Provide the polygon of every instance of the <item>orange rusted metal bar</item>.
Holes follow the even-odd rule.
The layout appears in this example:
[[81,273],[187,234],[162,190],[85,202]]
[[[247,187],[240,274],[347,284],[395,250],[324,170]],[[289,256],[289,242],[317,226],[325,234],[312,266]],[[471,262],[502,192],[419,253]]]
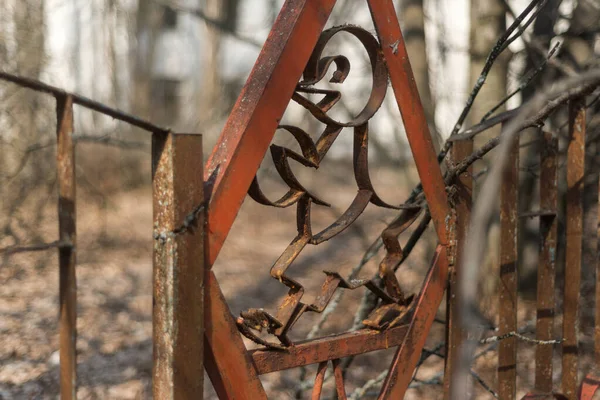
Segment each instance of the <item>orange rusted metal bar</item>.
[[337,398],[339,400],[346,400],[347,398],[345,389],[343,372],[341,363],[339,359],[334,359],[332,362],[334,373],[335,382]]
[[391,84],[403,119],[404,125],[438,238],[442,246],[438,246],[435,258],[418,299],[406,337],[395,356],[380,394],[380,399],[395,398],[403,398],[412,377],[413,372],[443,296],[447,281],[448,262],[447,251],[449,224],[452,224],[449,206],[444,182],[414,78],[392,0],[367,0],[389,72]]
[[562,392],[568,399],[575,399],[577,395],[578,379],[578,345],[579,311],[582,251],[582,227],[583,209],[582,205],[584,172],[586,117],[584,99],[578,99],[569,102],[569,142],[567,154],[566,234],[566,254],[564,300],[562,358]]
[[228,119],[214,150],[209,159],[205,169],[206,196],[210,198],[208,221],[208,264],[212,266],[226,238],[258,168],[266,152],[281,118],[293,94],[297,84],[336,0],[287,0],[278,17],[250,75]]
[[154,133],[152,142],[154,238],[153,308],[153,396],[158,399],[178,399],[203,398],[203,362],[204,292],[203,288],[204,268],[205,212],[202,174],[197,173],[202,167],[202,135],[191,135]]
[[311,400],[319,400],[321,397],[322,389],[324,381],[326,370],[327,372],[328,361],[324,361],[319,364],[311,397]]
[[427,201],[440,243],[447,245],[447,225],[450,212],[444,181],[419,95],[402,35],[392,0],[368,0],[370,10],[389,72],[391,83],[404,124],[408,139]]
[[71,96],[57,95],[57,159],[58,201],[59,241],[71,243],[70,245],[59,247],[59,287],[60,307],[59,311],[60,349],[60,390],[62,399],[76,399],[77,381],[76,364],[77,366],[76,347],[77,332],[76,327],[76,302],[77,298],[76,275],[76,194],[75,171],[75,147],[72,139],[73,131],[73,100]]
[[406,324],[380,331],[365,329],[297,343],[285,351],[276,351],[259,349],[250,351],[256,370],[260,375],[282,370],[318,363],[326,361],[394,347],[401,344],[408,328]]
[[586,272],[591,271],[591,266],[595,266],[596,273],[595,288],[595,318],[594,341],[594,362],[591,369],[582,382],[580,392],[579,399],[591,400],[600,387],[600,276],[598,250],[598,210],[599,186],[598,155],[600,150],[596,141],[587,139],[586,144],[585,177],[583,209],[584,207],[583,226],[583,263],[586,267]]
[[250,356],[245,347],[213,271],[207,269],[205,277],[205,309],[204,313],[205,321],[205,362],[206,370],[220,399],[260,400],[267,399],[266,395]]
[[51,94],[58,98],[70,97],[73,104],[76,104],[89,109],[111,117],[150,132],[158,132],[167,133],[168,129],[154,124],[135,116],[93,100],[79,94],[68,92],[61,88],[49,85],[38,80],[9,73],[4,71],[0,71],[0,80],[10,82],[22,87],[28,88],[37,92]]
[[[596,259],[592,261],[596,267],[595,294],[595,318],[594,341],[594,352],[596,364],[595,366],[596,370],[596,374],[600,374],[600,255],[597,255]],[[592,163],[595,169],[594,174],[599,192],[600,190],[600,184],[598,180],[600,176],[600,161],[597,156],[600,152],[600,146],[596,141],[595,145],[596,147],[595,156]],[[600,243],[597,243],[596,252],[600,251]],[[600,214],[600,205],[596,203],[597,210]],[[600,193],[596,193],[596,200],[600,199]],[[596,220],[600,220],[599,215],[596,215]],[[595,233],[599,241],[598,232]],[[600,381],[599,377],[597,381]]]
[[[540,250],[537,283],[537,300],[536,339],[544,341],[552,340],[554,329],[555,301],[555,270],[557,243],[557,230],[558,192],[557,181],[558,165],[557,161],[558,147],[557,138],[553,138],[551,133],[544,132],[542,138],[543,143],[540,158],[540,211],[544,212],[540,217]],[[553,360],[553,345],[538,344],[536,348],[536,360],[535,387],[538,392],[545,393],[551,393],[553,388],[552,382]]]
[[[517,304],[518,300],[517,283],[517,270],[518,256],[517,252],[518,212],[519,155],[519,142],[518,137],[514,140],[511,152],[503,173],[502,188],[500,202],[500,275],[499,300],[499,335],[517,331]],[[500,399],[514,399],[516,395],[516,365],[517,343],[516,338],[512,337],[501,341],[498,350],[498,395]]]
[[[448,399],[450,395],[450,386],[455,366],[458,361],[458,349],[463,339],[464,335],[457,325],[460,317],[458,283],[459,272],[458,267],[462,264],[461,259],[464,248],[471,212],[473,183],[472,172],[472,166],[466,171],[459,175],[455,183],[456,191],[455,205],[456,219],[456,252],[457,258],[449,272],[449,282],[447,291],[446,344],[444,383],[444,398]],[[473,153],[473,141],[468,139],[453,143],[451,151],[452,160],[455,165]]]
[[577,398],[579,400],[592,400],[598,397],[594,397],[596,393],[600,387],[600,379],[593,374],[588,374],[583,380]]
[[385,380],[379,396],[379,400],[392,399],[402,399],[412,379],[413,372],[421,356],[421,352],[427,338],[428,333],[435,318],[436,312],[444,296],[444,290],[447,283],[448,266],[447,247],[438,244],[432,264],[425,279],[424,284],[418,299],[411,322],[405,337],[392,362],[388,375]]

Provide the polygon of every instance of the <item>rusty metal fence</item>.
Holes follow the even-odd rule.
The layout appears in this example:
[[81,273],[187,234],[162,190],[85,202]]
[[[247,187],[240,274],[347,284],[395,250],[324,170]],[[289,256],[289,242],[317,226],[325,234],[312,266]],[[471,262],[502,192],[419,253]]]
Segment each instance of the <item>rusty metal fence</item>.
[[[457,291],[461,261],[470,252],[465,239],[470,219],[473,188],[472,163],[492,150],[501,137],[474,151],[472,136],[495,124],[508,121],[515,113],[507,112],[456,137],[444,150],[451,150],[449,168],[443,173],[431,140],[392,1],[368,0],[377,35],[350,24],[322,31],[336,1],[287,0],[207,163],[203,166],[201,135],[181,135],[75,94],[31,80],[0,72],[0,79],[55,96],[57,104],[57,157],[59,240],[34,247],[30,250],[58,247],[60,283],[60,369],[61,399],[76,399],[76,243],[73,105],[80,105],[151,132],[154,222],[153,323],[153,391],[155,399],[202,399],[205,368],[220,399],[267,399],[259,375],[317,363],[312,399],[320,398],[328,364],[332,363],[337,398],[346,399],[344,359],[359,354],[398,347],[378,395],[380,399],[403,399],[411,381],[436,314],[447,290],[446,371],[442,385],[446,398],[451,392],[458,350],[466,336],[457,322],[461,313]],[[519,144],[516,140],[504,174],[500,201],[501,253],[499,305],[497,390],[490,391],[503,400],[516,397],[517,347],[523,341],[535,346],[535,386],[527,398],[591,399],[600,382],[597,369],[579,379],[579,319],[582,248],[590,255],[585,261],[598,266],[596,229],[583,235],[583,212],[597,213],[598,171],[585,171],[586,95],[591,87],[569,99],[569,137],[566,155],[566,226],[563,310],[556,307],[559,197],[559,151],[557,135],[540,129],[541,149],[539,164],[540,199],[538,210],[518,210]],[[233,317],[212,268],[246,195],[269,207],[296,207],[298,234],[270,270],[271,276],[289,289],[276,313],[254,308]],[[326,271],[321,291],[312,304],[303,303],[304,287],[286,273],[306,246],[322,244],[353,224],[369,204],[399,210],[399,216],[382,232],[380,244],[386,251],[374,279],[346,279],[335,272]],[[389,81],[397,100],[421,182],[403,205],[386,204],[375,192],[369,176],[368,151],[369,121],[383,103]],[[332,224],[321,232],[312,232],[311,208],[328,204],[302,186],[289,165],[289,159],[316,169],[343,129],[352,129],[354,137],[353,157],[357,194],[349,208]],[[350,121],[338,121],[327,114],[340,98],[339,91],[315,88],[331,67],[335,67],[331,83],[343,83],[351,66],[346,56],[323,56],[323,50],[331,38],[342,31],[357,38],[368,53],[374,85],[364,109]],[[323,313],[338,290],[363,290],[376,296],[377,304],[359,330],[298,342],[291,341],[289,333],[306,312]],[[520,218],[540,218],[540,236],[535,339],[520,334],[517,321],[518,225]],[[404,294],[395,273],[432,220],[439,241],[419,294]],[[280,200],[269,200],[262,190],[255,174],[269,148],[278,172],[290,189]],[[318,139],[297,127],[278,124],[290,100],[302,105],[324,128]],[[594,174],[595,201],[584,211],[582,202],[584,172]],[[276,131],[291,134],[300,146],[301,153],[270,143]],[[552,368],[554,353],[559,350],[563,361],[559,382]],[[401,247],[399,235],[416,224],[410,240]],[[257,350],[246,350],[241,334],[262,346]],[[558,315],[562,315],[563,337],[553,337]],[[600,285],[596,285],[596,321],[600,321]],[[600,360],[600,327],[596,325],[596,363]]]

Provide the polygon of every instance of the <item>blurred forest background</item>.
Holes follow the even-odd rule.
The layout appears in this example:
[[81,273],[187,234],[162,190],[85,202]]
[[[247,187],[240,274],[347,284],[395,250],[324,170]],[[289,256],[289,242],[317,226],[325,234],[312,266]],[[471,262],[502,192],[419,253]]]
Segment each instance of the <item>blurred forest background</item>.
[[[116,107],[178,132],[203,133],[206,160],[282,5],[281,0],[0,0],[0,70],[46,82]],[[77,142],[79,391],[79,398],[150,398],[151,356],[151,250],[152,213],[150,175],[150,136],[101,115],[75,107],[75,137]],[[521,0],[398,0],[396,7],[426,114],[438,149],[453,130],[473,86],[477,84],[489,53],[506,29],[529,2]],[[0,249],[53,241],[56,236],[55,115],[54,99],[0,81]],[[56,398],[58,392],[57,313],[58,296],[57,258],[54,252],[20,253],[0,252],[0,399]],[[599,0],[545,0],[536,18],[496,61],[462,128],[479,123],[496,104],[499,112],[520,105],[548,83],[598,65],[600,18]],[[268,268],[294,236],[294,212],[245,204],[215,269],[234,314],[250,306],[272,308],[286,292],[268,279]],[[399,205],[418,181],[394,97],[389,90],[384,105],[373,121],[370,154],[374,185],[388,201]],[[317,290],[323,268],[348,272],[395,214],[382,210],[370,210],[343,238],[326,249],[312,250],[296,269],[308,289]],[[351,134],[337,140],[319,175],[298,172],[308,186],[319,187],[334,207],[320,214],[325,222],[335,219],[356,193],[351,168]],[[348,55],[353,66],[335,113],[346,116],[361,109],[371,86],[367,54],[350,36],[339,35],[329,46],[331,53]],[[338,0],[328,27],[352,22],[374,32],[366,1]],[[418,290],[434,242],[427,239],[410,261],[401,281],[409,289]],[[291,372],[265,378],[265,385],[283,398],[302,398],[310,393],[298,387],[299,375]],[[536,175],[528,173],[527,161],[537,162],[535,145],[523,148],[521,205],[524,210],[535,200]],[[390,354],[363,359],[353,368],[351,381],[358,387],[388,365]],[[352,293],[341,307],[349,315],[333,318],[324,333],[346,330],[361,296]],[[283,121],[311,130],[314,124],[302,108],[290,104]],[[524,283],[536,264],[537,242],[523,240]],[[268,159],[259,174],[276,193],[285,190]],[[410,392],[411,399],[439,397],[440,385],[422,384]],[[423,367],[423,381],[439,375],[441,361],[436,359]],[[497,285],[493,279],[481,283],[483,294],[491,299]],[[477,137],[476,146],[499,133],[496,127]],[[535,222],[523,222],[522,236],[537,230]],[[497,266],[493,248],[486,268]],[[553,122],[556,127],[564,126],[564,115]],[[376,262],[364,271],[365,276],[374,273]],[[557,45],[559,50],[548,60],[548,52]],[[485,174],[484,160],[475,170]],[[593,130],[600,121],[590,121]]]

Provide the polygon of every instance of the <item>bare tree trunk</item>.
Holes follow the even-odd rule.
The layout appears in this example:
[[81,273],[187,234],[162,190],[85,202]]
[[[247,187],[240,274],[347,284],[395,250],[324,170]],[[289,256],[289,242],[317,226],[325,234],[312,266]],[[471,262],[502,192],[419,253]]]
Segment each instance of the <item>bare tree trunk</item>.
[[[35,229],[24,234],[12,229],[15,214],[27,196],[46,181],[48,166],[52,164],[53,152],[45,151],[36,152],[36,162],[27,161],[32,144],[40,144],[50,137],[51,130],[47,124],[38,124],[43,118],[43,106],[47,104],[37,93],[13,85],[2,83],[0,87],[0,103],[4,104],[0,112],[0,117],[3,121],[3,131],[0,137],[0,229],[3,237],[10,237],[17,244],[26,236],[28,240],[34,241],[39,238],[39,230]],[[39,77],[46,63],[45,48],[45,28],[44,1],[28,1],[24,0],[15,3],[13,8],[3,5],[1,21],[7,23],[12,22],[12,31],[0,29],[0,62],[4,68],[35,79]],[[52,118],[50,112],[45,118]],[[12,42],[13,46],[4,46]],[[41,216],[35,215],[32,220]]]
[[[505,5],[502,0],[471,0],[469,87],[473,87],[478,80],[489,53],[506,28]],[[499,56],[487,77],[486,82],[472,108],[468,119],[470,123],[477,123],[494,106],[506,96],[508,63],[510,55],[504,54]],[[496,293],[497,275],[499,260],[499,224],[497,220],[489,232],[487,258],[481,275],[482,279],[480,283],[482,295],[487,309],[491,310],[497,306],[492,294]],[[492,137],[497,136],[500,131],[500,127],[496,127],[477,137],[474,146],[479,147]],[[476,164],[474,169],[476,173],[486,166]]]
[[133,79],[131,104],[133,113],[145,117],[151,115],[151,80],[152,62],[154,58],[154,53],[158,30],[160,25],[160,19],[161,15],[160,10],[154,2],[143,0],[139,0],[136,18],[136,22],[134,40],[131,45],[133,58],[131,65],[133,66],[132,81]]
[[[37,79],[40,75],[46,62],[45,50],[44,13],[43,2],[21,1],[15,4],[12,17],[14,26],[15,53],[11,55],[6,51],[5,55],[11,59],[1,60],[5,65],[9,65],[21,75]],[[7,95],[11,98],[8,111],[11,127],[8,137],[15,147],[23,149],[41,140],[35,118],[41,107],[40,96],[33,92],[10,85],[7,89]],[[46,170],[38,163],[28,163],[23,170],[21,176],[28,180],[36,180],[38,176],[37,172],[43,174]],[[7,171],[13,170],[16,166],[13,161]],[[13,156],[21,155],[13,152]],[[35,182],[22,182],[31,184]]]
[[[215,124],[218,114],[222,107],[221,97],[219,94],[222,89],[222,84],[219,59],[222,33],[220,28],[210,24],[206,24],[205,28],[206,32],[204,43],[202,65],[203,63],[203,76],[201,86],[201,95],[199,101],[199,109],[201,125],[205,133],[210,133],[206,129],[210,130],[211,125]],[[205,12],[206,16],[215,20],[225,22],[226,12],[226,5],[224,0],[206,0],[199,3],[205,3]],[[224,29],[230,28],[223,25]]]
[[429,74],[429,68],[427,56],[427,49],[425,37],[425,17],[423,5],[423,0],[402,0],[400,3],[399,14],[402,30],[416,83],[423,106],[430,130],[434,139],[434,144],[438,152],[442,143],[442,139],[436,128],[435,119],[435,103],[431,93]]
[[[503,0],[471,0],[470,56],[469,77],[469,87],[473,87],[479,78],[489,53],[506,29],[505,6]],[[469,121],[475,124],[495,105],[506,96],[508,62],[511,56],[506,51],[495,62],[480,93],[471,110]],[[481,140],[481,142],[497,134],[499,129],[488,131],[487,138]]]

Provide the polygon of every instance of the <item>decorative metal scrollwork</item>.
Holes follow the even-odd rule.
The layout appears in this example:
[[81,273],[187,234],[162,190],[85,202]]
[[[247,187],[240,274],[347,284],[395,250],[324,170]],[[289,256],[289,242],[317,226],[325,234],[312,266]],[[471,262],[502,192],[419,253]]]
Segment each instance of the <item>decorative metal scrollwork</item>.
[[[287,286],[290,292],[280,306],[275,316],[262,309],[251,309],[242,313],[236,322],[242,334],[257,343],[273,348],[283,349],[293,344],[287,334],[299,318],[307,311],[322,313],[338,288],[354,289],[365,286],[379,297],[383,303],[364,323],[373,329],[384,329],[402,321],[410,308],[412,297],[407,297],[403,294],[394,272],[402,260],[402,249],[398,240],[399,234],[408,228],[420,215],[421,207],[406,209],[384,232],[382,236],[387,253],[379,268],[379,274],[384,287],[371,280],[345,280],[338,273],[325,271],[326,279],[314,304],[301,303],[304,292],[302,285],[286,275],[286,271],[307,244],[317,245],[338,235],[352,224],[370,203],[380,207],[395,209],[401,208],[384,202],[376,193],[370,179],[368,164],[368,123],[382,105],[387,90],[388,74],[379,42],[368,31],[356,26],[347,25],[332,28],[323,32],[307,64],[301,81],[297,86],[292,99],[305,108],[318,120],[326,125],[316,142],[301,128],[282,124],[279,129],[292,135],[300,147],[301,154],[287,148],[273,144],[270,148],[271,155],[278,173],[290,189],[279,199],[274,201],[267,198],[255,177],[248,192],[249,196],[260,204],[284,208],[297,204],[297,226],[298,234],[271,268],[271,276]],[[354,176],[358,187],[356,196],[345,212],[332,224],[320,232],[313,234],[311,222],[311,205],[330,206],[327,202],[307,190],[294,175],[289,163],[291,159],[307,167],[317,169],[332,145],[344,128],[352,127],[354,132],[353,157]],[[328,112],[341,98],[339,90],[317,89],[313,86],[322,80],[332,65],[336,67],[330,82],[338,84],[343,83],[350,71],[350,61],[342,55],[322,57],[322,53],[330,39],[339,32],[347,32],[356,37],[366,49],[371,65],[373,86],[366,104],[359,114],[346,123],[329,117]],[[279,343],[266,341],[255,333],[265,330],[279,339]],[[324,97],[317,104],[309,100],[306,94],[320,94]]]

